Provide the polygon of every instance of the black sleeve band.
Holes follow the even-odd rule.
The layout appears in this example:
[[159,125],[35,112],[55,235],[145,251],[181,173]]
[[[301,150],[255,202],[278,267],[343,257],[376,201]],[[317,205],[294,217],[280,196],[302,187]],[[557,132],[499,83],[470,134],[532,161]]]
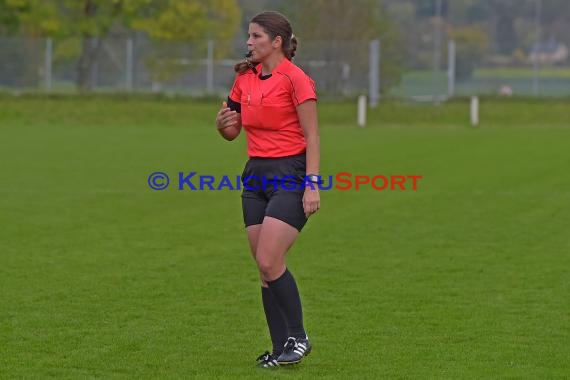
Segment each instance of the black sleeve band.
[[233,101],[229,96],[227,102],[229,108],[233,111],[236,111],[237,113],[241,113],[241,103]]

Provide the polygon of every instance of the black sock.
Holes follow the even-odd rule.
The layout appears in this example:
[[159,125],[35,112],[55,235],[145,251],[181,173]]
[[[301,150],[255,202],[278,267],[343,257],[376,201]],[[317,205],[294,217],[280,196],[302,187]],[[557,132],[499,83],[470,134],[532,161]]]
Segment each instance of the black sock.
[[274,281],[267,281],[268,285],[284,316],[287,323],[289,335],[290,336],[298,338],[305,338],[306,334],[303,325],[302,307],[298,289],[295,280],[287,268],[283,275]]
[[273,346],[273,355],[279,356],[283,350],[285,344],[288,337],[288,328],[284,317],[270,289],[262,286],[262,300],[268,326]]

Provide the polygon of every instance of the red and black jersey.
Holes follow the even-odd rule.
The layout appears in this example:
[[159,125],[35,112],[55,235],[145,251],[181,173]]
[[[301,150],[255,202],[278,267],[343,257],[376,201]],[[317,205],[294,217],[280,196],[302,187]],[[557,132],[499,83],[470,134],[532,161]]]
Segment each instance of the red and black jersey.
[[[268,77],[263,77],[250,70],[237,76],[230,92],[229,98],[230,102],[240,103],[242,124],[247,134],[248,152],[248,157],[281,157],[294,155],[304,152],[306,148],[306,143],[296,110],[298,105],[310,99],[317,100],[314,81],[297,66],[287,59],[283,59]],[[257,71],[261,73],[261,63],[257,67]]]

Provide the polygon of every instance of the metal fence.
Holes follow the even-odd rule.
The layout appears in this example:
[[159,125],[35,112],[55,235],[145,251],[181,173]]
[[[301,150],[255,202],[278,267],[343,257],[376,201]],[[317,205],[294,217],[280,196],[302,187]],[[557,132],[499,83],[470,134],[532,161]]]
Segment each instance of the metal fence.
[[[213,41],[199,44],[153,42],[145,39],[108,39],[103,40],[89,75],[90,86],[93,91],[156,92],[196,95],[219,94],[227,92],[235,76],[233,66],[242,59],[246,49],[245,41],[225,43],[218,50],[218,44]],[[75,91],[78,76],[79,40],[60,40],[13,37],[0,39],[0,89],[10,91],[29,91],[66,92]],[[332,96],[350,96],[368,90],[369,64],[368,59],[369,41],[358,41],[340,45],[334,42],[306,42],[297,53],[300,57],[294,61],[318,82],[319,90]]]
[[[382,67],[393,59],[383,52],[381,35],[378,41],[301,41],[295,62],[315,80],[319,93],[326,97],[343,98],[366,94],[373,99],[381,92],[382,96],[423,101],[442,100],[459,95],[476,95],[491,94],[537,96],[570,96],[570,61],[563,45],[541,46],[537,45],[535,51],[521,52],[518,60],[502,60],[491,48],[483,55],[473,58],[470,44],[450,40],[442,34],[437,42],[419,37],[409,39],[397,47],[401,59],[397,70],[383,72]],[[144,38],[126,39],[108,38],[103,41],[89,73],[89,81],[93,91],[116,92],[149,92],[194,95],[226,95],[234,77],[233,65],[241,59],[246,49],[245,41],[204,42],[199,44],[155,42]],[[68,39],[62,40],[16,37],[0,38],[0,91],[76,92],[81,39]],[[397,83],[388,87],[387,83]]]
[[[433,49],[433,42],[426,43],[419,41],[412,52],[407,52],[400,84],[388,90],[391,96],[421,100],[445,99],[456,96],[488,95],[542,97],[570,97],[570,61],[567,49],[563,44],[545,42],[534,45],[532,50],[521,54],[516,58],[506,57],[500,54],[492,47],[483,55],[473,56],[471,45],[452,40],[444,40],[439,50]],[[556,62],[556,54],[560,59]]]

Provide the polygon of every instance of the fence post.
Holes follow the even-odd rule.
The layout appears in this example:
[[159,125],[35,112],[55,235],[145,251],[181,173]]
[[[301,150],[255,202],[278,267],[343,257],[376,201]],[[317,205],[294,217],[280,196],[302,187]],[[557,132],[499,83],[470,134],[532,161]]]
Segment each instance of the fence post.
[[366,124],[366,96],[361,94],[358,98],[357,107],[357,122],[360,127],[364,127]]
[[475,127],[479,124],[479,100],[477,96],[473,96],[471,97],[470,108],[470,118],[471,124],[474,128]]
[[49,92],[52,90],[52,60],[53,42],[52,38],[47,37],[46,42],[46,49],[44,66],[45,76],[45,90]]
[[455,64],[456,60],[455,53],[455,43],[453,40],[449,40],[448,43],[448,97],[450,98],[454,96],[455,90]]
[[536,35],[536,41],[534,50],[533,73],[533,84],[532,84],[534,96],[539,96],[540,92],[540,72],[539,53],[541,38],[541,9],[542,7],[541,0],[535,0],[535,14],[534,12]]
[[207,81],[206,85],[208,95],[209,94],[213,93],[214,69],[214,40],[208,40],[207,49],[207,58],[206,63],[207,73],[206,77]]
[[126,57],[125,66],[126,91],[131,92],[133,89],[133,39],[129,37],[126,41]]
[[380,55],[381,49],[380,40],[377,39],[370,42],[369,77],[369,103],[370,107],[377,107],[380,96]]
[[[95,53],[91,55],[93,56],[89,59],[92,59],[91,65],[90,80],[90,87],[89,85],[90,90],[95,90],[97,85],[98,78],[98,58]],[[97,47],[98,40],[97,37],[92,37],[89,39],[89,43],[91,47],[91,52],[92,52],[96,51]],[[103,37],[98,37],[101,38]]]

